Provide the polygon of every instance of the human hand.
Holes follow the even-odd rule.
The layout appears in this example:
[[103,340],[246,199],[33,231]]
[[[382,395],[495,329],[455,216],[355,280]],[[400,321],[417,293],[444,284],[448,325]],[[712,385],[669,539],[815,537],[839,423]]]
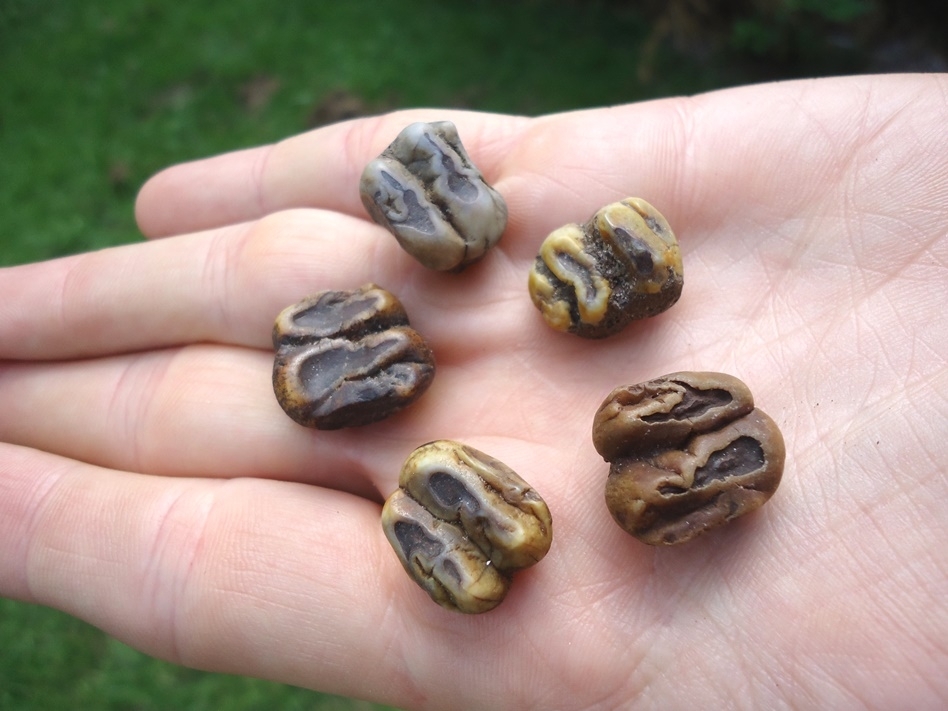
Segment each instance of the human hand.
[[[948,333],[944,313],[948,287],[948,77],[892,76],[776,84],[535,119],[417,110],[332,126],[276,144],[172,168],[145,185],[137,207],[146,236],[181,236],[0,271],[0,539],[0,594],[66,610],[150,654],[194,667],[261,677],[413,708],[429,708],[934,707],[948,699],[948,480]],[[763,509],[683,546],[655,550],[632,539],[613,523],[602,500],[607,467],[590,444],[592,415],[611,388],[679,370],[718,370],[738,375],[784,431],[788,458],[782,486]],[[461,440],[506,462],[537,489],[553,511],[554,545],[542,563],[518,574],[504,604],[482,616],[464,616],[439,608],[404,574],[379,525],[380,501],[397,487],[399,466],[414,446],[438,438]],[[418,403],[384,423],[335,433],[304,430],[280,412],[270,386],[272,319],[285,306],[316,290],[355,287],[372,280],[397,294],[435,351],[439,373]],[[584,221],[601,205],[631,195],[643,196],[664,213],[681,241],[686,285],[679,304],[607,341],[590,342],[549,330],[529,301],[525,278],[542,237],[565,222]],[[508,230],[484,261],[457,275],[425,271],[364,215],[356,188],[361,170],[410,120],[452,119],[473,159],[511,208]]]

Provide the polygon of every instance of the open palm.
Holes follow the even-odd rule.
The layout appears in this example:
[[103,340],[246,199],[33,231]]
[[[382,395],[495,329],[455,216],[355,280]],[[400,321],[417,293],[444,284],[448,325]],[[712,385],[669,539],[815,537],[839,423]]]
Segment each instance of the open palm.
[[[534,119],[419,110],[335,125],[278,144],[169,169],[144,186],[137,209],[143,232],[159,240],[0,272],[0,569],[0,594],[65,609],[153,655],[196,667],[263,677],[413,708],[560,709],[639,707],[934,707],[948,697],[948,367],[948,77],[905,76],[788,83]],[[592,447],[590,430],[595,409],[612,388],[679,370],[719,370],[741,377],[784,432],[788,453],[783,485],[764,509],[686,545],[656,550],[634,540],[613,524],[602,498],[608,468]],[[440,609],[404,574],[379,525],[380,502],[396,488],[400,464],[414,447],[440,437],[460,440],[506,462],[537,489],[552,509],[555,542],[546,560],[517,576],[505,602],[491,613],[468,617]],[[418,403],[382,424],[336,432],[306,431],[284,415],[271,393],[270,327],[280,309],[318,290],[357,287],[372,280],[396,294],[435,352],[439,372]],[[662,211],[679,236],[685,268],[684,295],[672,309],[604,341],[586,341],[548,329],[528,298],[525,277],[543,237],[561,224],[586,220],[599,206],[631,195],[644,197]],[[510,206],[508,232],[483,261],[459,275],[427,272],[364,215],[356,187],[361,169],[411,120],[454,120],[470,155]]]

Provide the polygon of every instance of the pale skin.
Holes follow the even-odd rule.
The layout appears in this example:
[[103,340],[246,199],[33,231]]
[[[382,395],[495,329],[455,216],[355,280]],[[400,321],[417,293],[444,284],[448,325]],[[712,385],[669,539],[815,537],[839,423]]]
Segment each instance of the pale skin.
[[[419,709],[808,708],[937,708],[948,698],[948,324],[948,77],[932,75],[822,80],[764,86],[534,119],[419,109],[335,125],[263,147],[170,168],[144,185],[136,209],[147,242],[0,272],[0,594],[62,609],[153,655],[194,667],[260,677]],[[785,433],[788,460],[782,485],[761,511],[684,546],[655,550],[627,536],[609,517],[602,498],[607,468],[590,443],[592,416],[611,388],[681,370],[716,370],[739,376]],[[440,609],[404,574],[379,525],[380,502],[396,488],[399,466],[416,446],[437,438],[455,438],[503,460],[542,493],[553,514],[554,544],[544,561],[517,576],[507,600],[491,613],[469,617]],[[336,433],[305,430],[281,413],[270,386],[272,320],[282,308],[317,290],[357,287],[371,280],[395,292],[435,351],[439,369],[431,389],[413,407],[378,425]],[[545,234],[626,196],[642,196],[662,211],[679,236],[685,269],[683,298],[670,310],[604,342],[585,341],[547,328],[526,293],[527,271]],[[511,220],[503,239],[483,261],[459,275],[427,272],[365,216],[357,191],[360,169],[412,120],[454,120],[471,157],[508,202]]]

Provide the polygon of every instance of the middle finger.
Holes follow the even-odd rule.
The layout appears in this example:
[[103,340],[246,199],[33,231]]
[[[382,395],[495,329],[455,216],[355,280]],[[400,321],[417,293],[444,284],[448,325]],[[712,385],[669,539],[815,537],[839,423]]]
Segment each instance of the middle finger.
[[22,360],[79,358],[205,341],[260,347],[268,347],[273,318],[282,308],[316,291],[331,288],[352,288],[372,279],[400,279],[401,261],[379,229],[366,221],[326,211],[300,210],[275,214],[260,221],[166,240],[118,247],[0,271],[0,358]]

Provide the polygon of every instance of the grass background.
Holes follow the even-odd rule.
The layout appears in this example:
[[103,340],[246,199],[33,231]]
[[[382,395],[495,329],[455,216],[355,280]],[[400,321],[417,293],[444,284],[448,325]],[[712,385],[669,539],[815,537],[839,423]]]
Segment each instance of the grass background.
[[699,89],[727,83],[717,70],[691,66],[661,72],[647,85],[637,79],[638,52],[649,29],[633,12],[590,3],[552,5],[538,2],[396,2],[389,0],[304,1],[211,0],[194,7],[158,0],[45,0],[1,0],[8,8],[0,40],[0,258],[7,265],[138,239],[131,212],[135,193],[147,176],[170,163],[269,141],[307,129],[347,105],[367,113],[405,106],[464,106],[487,110],[534,114]]
[[[736,2],[637,2],[469,0],[464,2],[371,0],[209,0],[200,4],[151,0],[0,0],[0,267],[140,240],[132,217],[135,192],[148,176],[168,164],[270,141],[349,116],[409,106],[455,106],[494,111],[534,114],[694,92],[761,79],[907,66],[933,58],[907,24],[903,44],[879,54],[878,23],[887,17],[884,7],[868,0],[838,0],[814,4],[801,0],[774,0],[781,12],[768,14]],[[169,709],[366,709],[382,707],[266,682],[194,671],[154,660],[59,612],[0,599],[0,711],[84,709],[151,711]]]

